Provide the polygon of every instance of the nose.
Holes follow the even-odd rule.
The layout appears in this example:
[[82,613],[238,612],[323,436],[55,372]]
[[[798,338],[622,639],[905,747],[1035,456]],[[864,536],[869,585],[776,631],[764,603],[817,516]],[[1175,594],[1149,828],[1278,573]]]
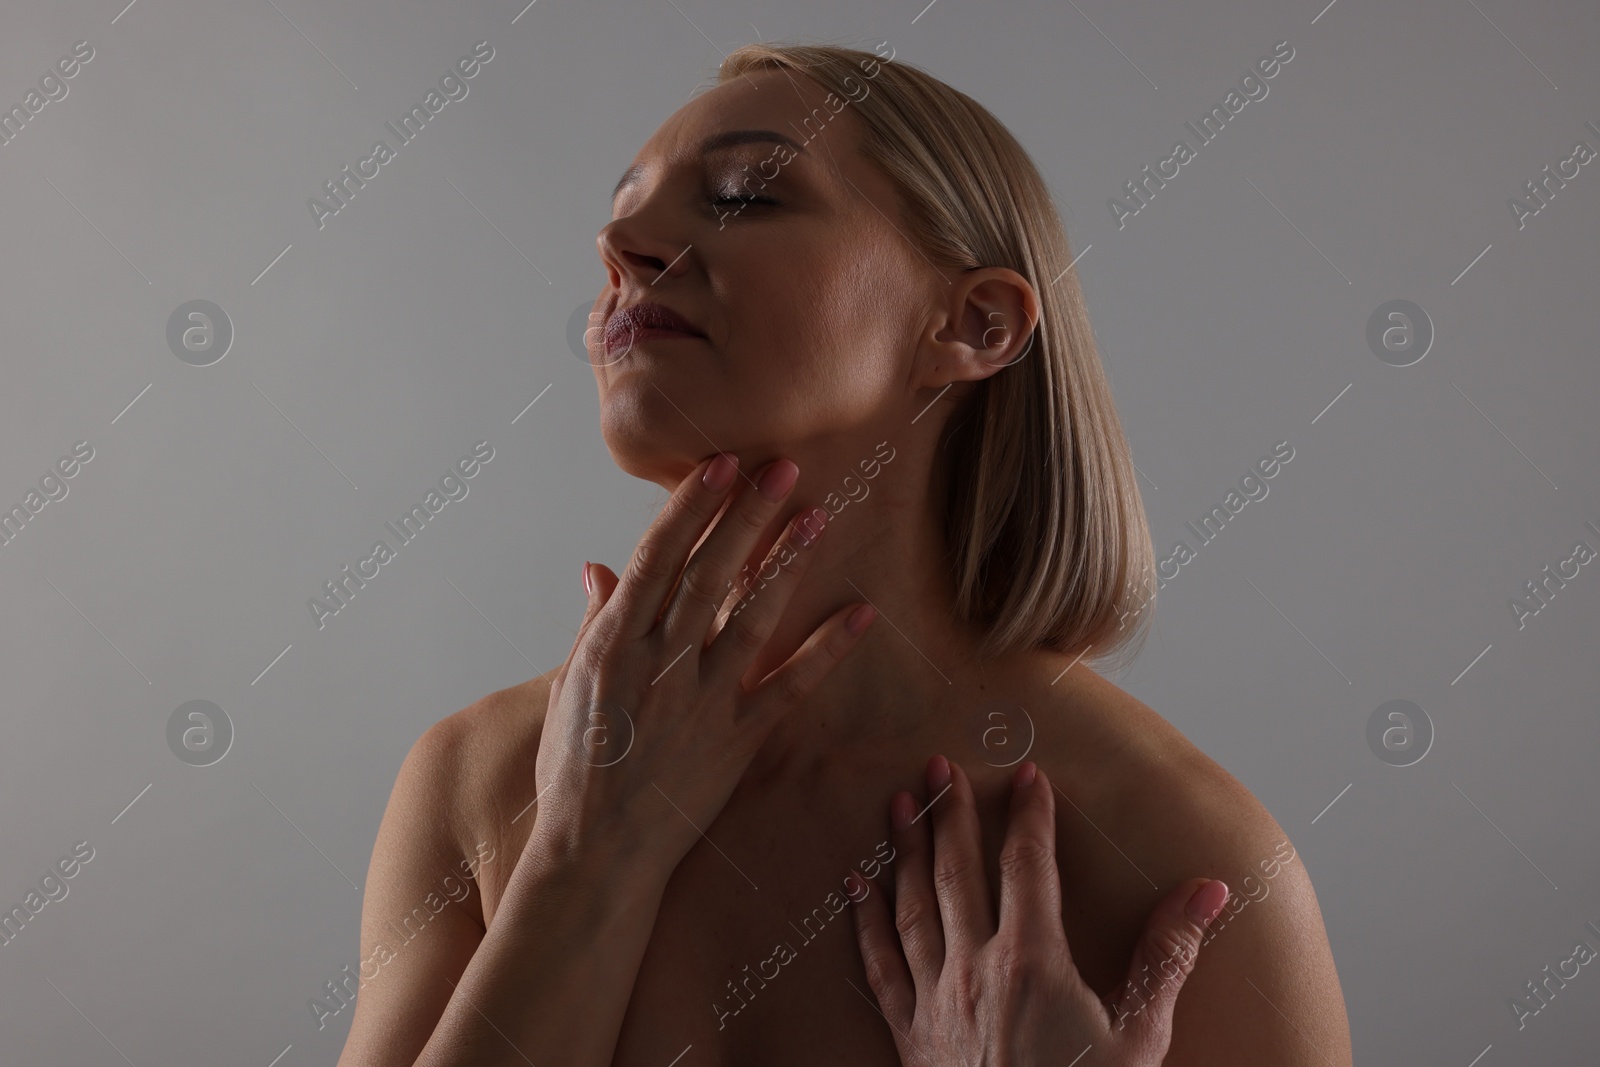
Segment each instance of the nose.
[[672,235],[671,228],[663,225],[645,211],[637,210],[608,222],[597,234],[597,246],[613,288],[648,287],[662,280],[683,275],[689,270],[692,243]]

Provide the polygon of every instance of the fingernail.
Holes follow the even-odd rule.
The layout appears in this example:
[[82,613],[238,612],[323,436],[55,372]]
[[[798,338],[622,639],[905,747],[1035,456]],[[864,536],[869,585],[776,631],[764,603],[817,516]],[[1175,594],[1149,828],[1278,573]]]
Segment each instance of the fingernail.
[[732,483],[737,467],[737,458],[728,453],[719,453],[707,469],[703,476],[703,483],[712,490],[720,492],[725,489]]
[[1208,925],[1221,910],[1229,895],[1227,886],[1219,880],[1208,880],[1198,887],[1185,906],[1185,913],[1192,920],[1202,926]]
[[864,883],[854,871],[846,877],[845,881],[847,894],[857,894],[863,892],[865,888]]
[[927,770],[927,779],[930,790],[937,792],[949,784],[951,777],[950,766],[946,758],[941,755],[936,755],[930,759]]
[[891,827],[897,831],[903,831],[909,828],[914,817],[914,803],[909,793],[899,792],[891,799],[890,810]]
[[780,459],[769,465],[758,480],[758,487],[763,496],[769,501],[779,501],[793,486],[799,474],[798,466],[791,461]]
[[592,582],[590,574],[590,565],[589,561],[585,561],[582,570],[582,574],[583,586],[587,597],[592,596]]
[[876,609],[869,604],[859,605],[846,619],[846,630],[854,636],[860,636],[877,615]]
[[1037,766],[1032,762],[1028,761],[1023,763],[1018,769],[1014,777],[1013,785],[1014,789],[1021,789],[1032,785],[1036,777]]

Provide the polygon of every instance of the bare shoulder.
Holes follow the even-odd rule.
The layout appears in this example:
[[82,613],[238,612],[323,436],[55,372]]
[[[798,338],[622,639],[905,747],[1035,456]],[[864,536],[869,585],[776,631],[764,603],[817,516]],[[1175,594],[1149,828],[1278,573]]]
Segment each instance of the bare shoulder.
[[1098,700],[1115,722],[1112,726],[1130,763],[1116,790],[1118,802],[1139,813],[1145,827],[1186,860],[1214,860],[1250,863],[1265,849],[1268,855],[1286,835],[1274,817],[1243,783],[1199,748],[1163,716],[1107,680],[1097,677]]
[[420,743],[438,763],[437,774],[448,783],[460,841],[470,851],[486,840],[499,852],[517,855],[533,819],[527,809],[536,796],[534,769],[550,688],[556,669],[516,685],[490,693],[434,724]]
[[511,826],[519,791],[524,772],[529,787],[552,673],[485,695],[473,703],[436,721],[415,740],[398,771],[385,816],[405,846],[392,860],[405,863],[420,840],[430,842],[431,860],[452,865],[457,859],[505,852],[505,827]]
[[[1059,760],[1070,780],[1058,782],[1058,835],[1065,850],[1099,836],[1107,864],[1120,865],[1116,895],[1132,902],[1119,924],[1124,945],[1116,973],[1123,976],[1135,940],[1154,904],[1178,883],[1197,876],[1219,878],[1229,886],[1230,900],[1209,928],[1196,965],[1180,994],[1166,1067],[1203,1067],[1238,1063],[1350,1064],[1350,1038],[1343,997],[1312,880],[1288,834],[1251,791],[1151,708],[1092,671],[1085,673],[1059,702],[1082,755]],[[1042,731],[1040,741],[1051,748],[1068,742],[1063,734],[1047,739]]]
[[[430,726],[411,746],[399,769],[377,833],[363,896],[361,923],[361,961],[357,970],[346,969],[345,992],[356,996],[350,1031],[339,1060],[342,1067],[413,1061],[426,1043],[450,996],[450,985],[462,974],[487,928],[486,900],[504,883],[516,855],[494,821],[508,790],[514,794],[524,751],[530,767],[544,708],[545,677],[488,696]],[[311,1002],[321,1027],[349,1007],[348,997]]]
[[[501,782],[518,774],[526,760],[529,775],[541,732],[551,683],[557,672],[553,670],[510,687],[492,692],[436,723],[429,732],[438,734],[441,745],[447,749],[460,768],[473,772],[460,785],[465,789]],[[493,803],[493,795],[472,795],[473,800]]]
[[[1264,806],[1239,780],[1198,748],[1156,711],[1093,671],[1072,670],[1073,683],[1047,698],[1039,726],[1037,751],[1048,773],[1059,768],[1065,777],[1056,777],[1069,811],[1098,826],[1107,834],[1136,846],[1147,862],[1128,856],[1129,864],[1155,879],[1175,864],[1221,865],[1218,870],[1204,872],[1220,878],[1264,847],[1268,856],[1285,834]],[[1174,882],[1198,872],[1185,870]]]

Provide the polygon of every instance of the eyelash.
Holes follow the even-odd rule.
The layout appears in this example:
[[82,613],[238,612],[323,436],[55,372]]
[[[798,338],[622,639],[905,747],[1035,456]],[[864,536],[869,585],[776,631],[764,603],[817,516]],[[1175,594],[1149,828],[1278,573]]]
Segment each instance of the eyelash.
[[712,197],[711,201],[714,205],[739,204],[747,206],[752,204],[769,205],[777,205],[776,201],[770,198],[758,196],[740,197],[717,194]]

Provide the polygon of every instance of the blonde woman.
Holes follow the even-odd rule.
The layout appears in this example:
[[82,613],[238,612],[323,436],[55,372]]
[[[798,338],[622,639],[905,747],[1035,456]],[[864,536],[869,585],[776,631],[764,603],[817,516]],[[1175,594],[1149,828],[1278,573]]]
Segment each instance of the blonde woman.
[[[1285,834],[1251,793],[1149,709],[1090,668],[1133,653],[1148,626],[1152,549],[1123,434],[1096,354],[1062,226],[1033,162],[989,111],[887,49],[755,45],[730,54],[715,85],[670,115],[624,173],[597,245],[607,274],[589,338],[605,441],[616,464],[672,494],[621,573],[586,563],[587,614],[565,664],[447,717],[425,733],[402,765],[375,844],[362,915],[360,992],[340,1066],[533,1064],[548,1067],[774,1064],[1349,1065],[1351,1053],[1342,995],[1312,885]],[[470,872],[462,901],[434,908],[440,871]]]

